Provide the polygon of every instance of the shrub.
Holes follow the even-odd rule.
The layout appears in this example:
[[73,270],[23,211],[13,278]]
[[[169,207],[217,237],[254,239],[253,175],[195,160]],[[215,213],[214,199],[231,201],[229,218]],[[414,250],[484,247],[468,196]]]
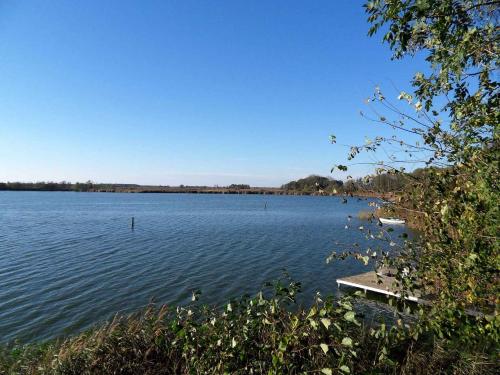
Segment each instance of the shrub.
[[107,324],[61,342],[55,342],[42,346],[29,346],[4,349],[0,358],[0,372],[11,373],[43,374],[47,373],[72,374],[119,373],[123,374],[196,373],[229,373],[233,374],[262,373],[286,373],[321,372],[325,374],[341,372],[347,373],[356,366],[357,358],[361,357],[360,346],[366,335],[349,297],[335,301],[330,298],[323,300],[318,296],[310,308],[291,308],[301,285],[291,282],[287,285],[277,282],[274,293],[262,292],[253,298],[244,297],[230,302],[222,309],[211,308],[194,303],[188,306],[171,309],[165,306],[158,308],[151,306],[140,314],[127,317],[117,317]]

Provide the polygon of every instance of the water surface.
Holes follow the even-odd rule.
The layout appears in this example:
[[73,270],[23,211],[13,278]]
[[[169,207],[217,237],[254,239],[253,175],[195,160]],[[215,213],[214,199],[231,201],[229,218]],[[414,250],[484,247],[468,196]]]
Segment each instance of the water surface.
[[[23,342],[46,339],[77,332],[110,317],[117,312],[126,313],[136,311],[153,299],[158,302],[172,304],[187,303],[194,289],[202,289],[202,302],[218,304],[245,293],[255,294],[264,282],[278,278],[285,268],[294,279],[303,282],[303,299],[311,299],[317,290],[325,294],[337,293],[336,278],[366,270],[358,262],[350,261],[327,265],[325,259],[336,246],[335,241],[364,243],[365,239],[359,230],[345,230],[346,223],[355,227],[362,224],[355,218],[349,223],[347,217],[367,208],[368,201],[351,198],[346,205],[334,197],[181,194],[140,194],[45,192],[0,192],[0,343],[17,339]],[[135,228],[131,231],[129,219],[135,216]]]

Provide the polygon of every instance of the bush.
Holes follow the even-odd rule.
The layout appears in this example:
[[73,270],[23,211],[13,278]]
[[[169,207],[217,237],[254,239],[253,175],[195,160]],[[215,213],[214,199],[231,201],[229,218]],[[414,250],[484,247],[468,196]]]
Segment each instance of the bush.
[[364,330],[348,298],[336,301],[329,298],[324,301],[318,296],[312,306],[307,309],[294,308],[294,312],[289,308],[294,302],[300,285],[292,282],[286,286],[279,281],[275,286],[275,292],[266,297],[263,291],[253,298],[244,297],[230,302],[221,310],[193,304],[175,309],[151,306],[141,314],[128,317],[117,317],[110,323],[61,342],[56,342],[42,346],[29,346],[4,349],[0,358],[0,372],[11,373],[43,374],[47,373],[72,374],[119,373],[123,374],[192,373],[300,373],[308,371],[328,373],[349,372],[361,355],[360,346],[365,337]]
[[313,373],[317,374],[384,373],[424,374],[433,373],[473,374],[494,374],[495,362],[476,348],[455,350],[448,343],[423,337],[416,343],[403,333],[406,327],[399,321],[395,327],[387,327],[383,324],[370,327],[362,324],[362,316],[355,312],[353,299],[349,296],[336,300],[329,298],[323,299],[318,295],[310,308],[300,308],[294,304],[300,285],[293,282],[286,284],[276,282],[273,292],[266,290],[253,298],[244,297],[232,301],[220,309],[200,305],[196,302],[184,307],[172,308],[150,306],[142,313],[126,317],[115,317],[111,322],[68,339],[44,344],[0,348],[0,373],[5,374],[250,374],[286,374]]

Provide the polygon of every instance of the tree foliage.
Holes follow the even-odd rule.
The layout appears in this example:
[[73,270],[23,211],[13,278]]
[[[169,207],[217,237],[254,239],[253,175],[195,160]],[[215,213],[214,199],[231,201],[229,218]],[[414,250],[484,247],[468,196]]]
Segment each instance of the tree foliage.
[[[427,73],[417,72],[412,82],[414,93],[401,92],[397,99],[411,107],[410,111],[401,111],[401,105],[388,99],[378,87],[368,101],[372,115],[364,115],[375,123],[388,126],[396,131],[393,137],[378,137],[352,149],[348,159],[353,159],[361,152],[377,153],[380,148],[398,146],[398,150],[376,163],[378,173],[402,174],[408,165],[428,166],[424,173],[413,174],[411,184],[400,195],[396,207],[409,215],[418,215],[422,222],[420,240],[407,245],[398,258],[378,257],[379,264],[388,265],[397,269],[399,283],[409,290],[418,289],[434,301],[430,309],[421,308],[419,323],[413,327],[415,338],[428,330],[441,337],[468,343],[482,342],[491,349],[498,345],[500,321],[498,314],[500,287],[499,225],[499,117],[498,46],[500,29],[498,22],[500,1],[408,0],[369,1],[365,6],[371,25],[370,36],[382,31],[383,38],[394,52],[393,58],[400,59],[423,52],[428,66]],[[411,281],[407,275],[409,269],[411,274]]]
[[337,191],[343,187],[343,182],[338,180],[334,180],[330,178],[316,175],[310,175],[310,176],[300,179],[296,181],[292,181],[288,183],[283,185],[282,188],[288,191],[292,191],[300,193],[305,193],[307,194],[316,193],[320,190],[324,191],[328,193],[333,193]]

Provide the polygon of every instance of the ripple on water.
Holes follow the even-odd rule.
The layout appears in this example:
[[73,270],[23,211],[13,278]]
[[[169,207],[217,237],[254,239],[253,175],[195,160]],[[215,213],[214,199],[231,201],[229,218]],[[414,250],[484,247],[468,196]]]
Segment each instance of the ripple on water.
[[[128,313],[142,309],[153,297],[157,302],[170,304],[187,303],[194,289],[202,289],[201,303],[219,304],[245,293],[255,294],[265,282],[277,279],[285,267],[294,279],[303,282],[303,301],[311,300],[315,292],[337,293],[335,278],[365,270],[353,261],[327,266],[324,260],[334,247],[335,241],[365,243],[360,231],[345,231],[346,217],[366,208],[368,202],[351,199],[347,205],[340,204],[338,198],[324,197],[253,196],[220,195],[134,194],[0,192],[0,325],[0,341],[9,341],[15,338],[25,341],[48,339],[65,334],[72,334],[111,317],[117,312]],[[134,231],[129,226],[132,215],[136,224]],[[262,209],[267,201],[267,210]]]

